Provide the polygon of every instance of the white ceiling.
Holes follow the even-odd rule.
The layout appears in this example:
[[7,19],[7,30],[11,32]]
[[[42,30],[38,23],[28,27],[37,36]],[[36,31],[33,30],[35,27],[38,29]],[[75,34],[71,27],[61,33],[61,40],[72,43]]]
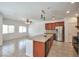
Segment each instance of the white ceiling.
[[[46,16],[46,20],[51,20],[53,16],[57,19],[61,19],[65,17],[71,16],[75,16],[73,15],[78,12],[79,8],[78,10],[79,6],[79,3],[77,2],[73,4],[69,2],[0,2],[0,13],[2,13],[5,18],[8,18],[16,20],[24,20],[25,17],[31,19],[36,19],[40,20],[41,14],[41,10],[43,10],[47,13],[45,14]],[[70,11],[70,14],[66,14],[67,9],[68,10]]]

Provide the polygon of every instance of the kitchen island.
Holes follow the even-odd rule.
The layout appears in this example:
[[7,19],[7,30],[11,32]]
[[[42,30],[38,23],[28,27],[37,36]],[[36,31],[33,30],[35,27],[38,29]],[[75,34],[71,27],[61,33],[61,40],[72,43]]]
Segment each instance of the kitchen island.
[[46,57],[48,54],[53,42],[53,34],[47,34],[43,35],[42,33],[42,35],[38,35],[33,37],[29,37],[31,38],[27,41],[28,44],[26,46],[26,55],[28,55],[34,57]]
[[36,57],[46,57],[48,54],[53,42],[53,34],[49,34],[45,35],[39,35],[32,38],[33,40],[33,56]]

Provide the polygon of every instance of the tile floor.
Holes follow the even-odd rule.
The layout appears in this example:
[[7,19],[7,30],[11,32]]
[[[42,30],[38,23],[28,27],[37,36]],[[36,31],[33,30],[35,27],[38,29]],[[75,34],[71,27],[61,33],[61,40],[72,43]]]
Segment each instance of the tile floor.
[[[13,40],[5,41],[4,42],[3,46],[0,46],[0,56],[3,57],[29,57],[27,56],[26,55],[26,46],[25,48],[26,44],[26,40],[22,40],[18,39],[17,40]],[[74,50],[71,43],[67,43],[59,42],[54,41],[54,42],[49,52],[48,57],[76,57],[77,55]]]
[[48,56],[49,57],[78,57],[78,56],[73,48],[72,43],[59,42],[55,41],[54,41],[53,45],[50,50]]
[[8,57],[27,57],[26,54],[25,50],[26,52],[26,40],[10,40],[8,41],[4,41],[4,43],[2,47],[0,47],[0,56],[5,57],[3,56]]

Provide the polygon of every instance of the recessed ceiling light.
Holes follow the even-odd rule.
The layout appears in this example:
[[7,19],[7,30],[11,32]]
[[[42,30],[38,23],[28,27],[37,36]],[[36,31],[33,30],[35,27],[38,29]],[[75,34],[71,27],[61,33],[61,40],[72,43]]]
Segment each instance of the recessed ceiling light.
[[66,11],[66,13],[70,13],[70,11]]
[[72,4],[76,2],[71,2]]

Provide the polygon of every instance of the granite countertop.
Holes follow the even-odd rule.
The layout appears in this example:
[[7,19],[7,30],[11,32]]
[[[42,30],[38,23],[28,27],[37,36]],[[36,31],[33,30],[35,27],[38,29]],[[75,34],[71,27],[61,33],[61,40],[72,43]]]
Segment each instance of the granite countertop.
[[38,35],[31,37],[33,36],[29,36],[29,38],[25,37],[27,36],[20,38],[17,39],[23,39],[32,40],[45,43],[48,39],[52,37],[54,33],[45,33],[43,34]]
[[38,35],[30,38],[32,39],[32,40],[45,43],[47,40],[53,36],[53,34],[45,34],[47,35],[41,34],[43,35]]

